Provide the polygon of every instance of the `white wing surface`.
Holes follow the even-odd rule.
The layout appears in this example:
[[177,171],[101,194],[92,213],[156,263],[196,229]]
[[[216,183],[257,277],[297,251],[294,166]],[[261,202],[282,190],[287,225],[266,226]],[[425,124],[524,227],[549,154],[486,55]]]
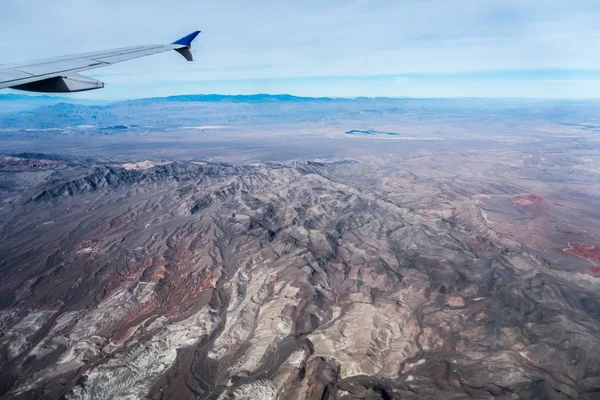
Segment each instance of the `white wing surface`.
[[173,50],[177,51],[189,61],[193,59],[190,49],[192,42],[201,31],[196,31],[170,44],[129,47],[90,53],[59,57],[8,65],[0,65],[0,89],[9,88],[29,91],[54,93],[67,92],[75,92],[103,88],[105,83],[79,75],[79,72],[102,67],[133,59]]

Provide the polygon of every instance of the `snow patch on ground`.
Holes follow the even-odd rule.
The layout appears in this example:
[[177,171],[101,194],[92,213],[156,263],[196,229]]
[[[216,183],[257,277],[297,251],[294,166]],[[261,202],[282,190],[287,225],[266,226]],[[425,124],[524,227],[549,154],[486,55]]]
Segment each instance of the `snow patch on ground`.
[[155,166],[166,165],[170,164],[172,162],[155,162],[148,160],[138,162],[134,163],[128,163],[122,164],[122,167],[127,170],[146,170],[155,167]]

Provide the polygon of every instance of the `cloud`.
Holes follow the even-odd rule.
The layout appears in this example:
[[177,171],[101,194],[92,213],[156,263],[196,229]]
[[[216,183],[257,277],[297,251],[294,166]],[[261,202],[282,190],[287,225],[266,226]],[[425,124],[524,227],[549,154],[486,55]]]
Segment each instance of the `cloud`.
[[175,54],[161,55],[95,71],[94,76],[116,83],[137,85],[155,81],[186,81],[297,78],[301,77],[392,76],[420,73],[460,73],[505,70],[568,69],[598,69],[600,62],[600,5],[597,1],[539,0],[520,1],[516,0],[425,0],[297,1],[243,0],[221,1],[180,0],[176,2],[159,0],[101,0],[49,2],[45,0],[0,0],[0,30],[3,40],[0,50],[0,63],[5,63],[130,45],[168,42],[198,28],[204,31],[195,44],[196,63],[188,65]]
[[393,77],[393,82],[397,84],[408,84],[413,83],[413,79],[410,78],[405,76],[395,76],[397,77]]

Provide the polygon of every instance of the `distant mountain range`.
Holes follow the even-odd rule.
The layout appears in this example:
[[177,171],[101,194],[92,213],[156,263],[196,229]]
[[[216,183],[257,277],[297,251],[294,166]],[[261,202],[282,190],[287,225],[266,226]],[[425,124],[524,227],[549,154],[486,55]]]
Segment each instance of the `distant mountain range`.
[[398,133],[392,132],[388,132],[376,130],[370,130],[372,129],[366,130],[358,130],[355,129],[347,131],[346,130],[345,134],[350,135],[390,135],[395,136],[393,135],[398,135]]
[[38,96],[10,93],[0,93],[0,115],[5,114],[32,110],[42,106],[64,103],[88,105],[101,104],[106,104],[109,102],[105,101],[71,98],[58,96],[42,95]]
[[113,102],[101,102],[54,96],[30,96],[10,93],[0,95],[0,129],[18,130],[23,129],[60,129],[81,127],[113,130],[115,126],[165,129],[183,127],[211,125],[240,125],[274,123],[328,123],[347,122],[350,134],[369,133],[369,123],[383,119],[391,123],[408,120],[425,121],[431,118],[459,121],[470,120],[479,122],[504,120],[508,117],[529,120],[533,119],[566,123],[585,120],[596,126],[600,123],[599,101],[577,101],[461,98],[457,99],[381,98],[320,98],[298,97],[286,94],[224,95],[184,95]]

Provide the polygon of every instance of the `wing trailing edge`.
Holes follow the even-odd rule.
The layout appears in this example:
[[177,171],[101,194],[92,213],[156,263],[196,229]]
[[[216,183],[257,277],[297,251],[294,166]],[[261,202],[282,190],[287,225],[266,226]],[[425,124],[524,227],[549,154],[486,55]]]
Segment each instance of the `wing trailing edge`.
[[89,90],[100,89],[104,87],[104,82],[90,78],[77,74],[72,74],[68,76],[58,76],[46,79],[15,86],[11,87],[14,89],[26,91],[46,93],[62,93],[88,91]]

